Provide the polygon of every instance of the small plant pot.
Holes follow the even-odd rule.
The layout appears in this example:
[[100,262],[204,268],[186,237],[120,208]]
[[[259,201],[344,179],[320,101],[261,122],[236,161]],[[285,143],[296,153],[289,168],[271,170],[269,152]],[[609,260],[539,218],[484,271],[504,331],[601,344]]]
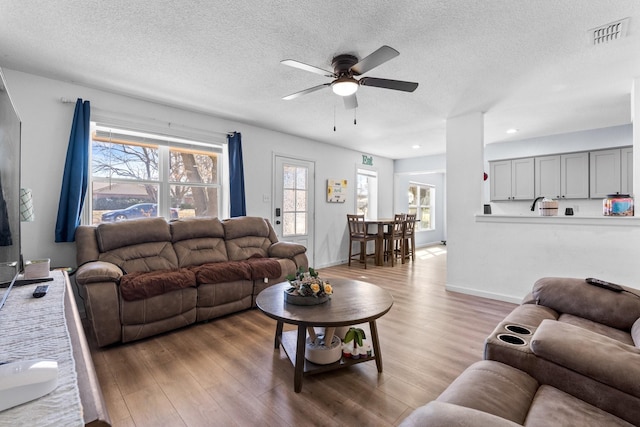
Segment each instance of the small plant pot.
[[350,356],[353,357],[351,358],[355,360],[360,358],[362,356],[358,353],[359,354],[354,353]]

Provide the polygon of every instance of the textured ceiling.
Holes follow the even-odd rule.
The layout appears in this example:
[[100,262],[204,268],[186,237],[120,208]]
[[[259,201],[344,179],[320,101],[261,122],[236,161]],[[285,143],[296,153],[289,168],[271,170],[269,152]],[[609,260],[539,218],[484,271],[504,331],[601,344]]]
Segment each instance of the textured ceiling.
[[[397,159],[445,152],[445,119],[468,112],[485,112],[485,142],[490,143],[629,123],[631,79],[640,76],[640,2],[636,0],[538,0],[534,1],[490,0],[467,1],[457,0],[294,1],[92,0],[42,1],[4,0],[0,2],[0,66],[211,114],[372,154]],[[399,56],[371,71],[366,76],[419,82],[418,90],[408,93],[361,86],[358,92],[357,126],[353,124],[354,112],[345,110],[341,100],[329,88],[288,102],[281,97],[331,80],[322,76],[279,64],[282,59],[293,59],[330,70],[331,58],[345,52],[363,58],[384,44],[399,50]],[[588,43],[587,30],[630,16],[627,38],[595,47]],[[509,128],[521,129],[515,136],[504,133]]]

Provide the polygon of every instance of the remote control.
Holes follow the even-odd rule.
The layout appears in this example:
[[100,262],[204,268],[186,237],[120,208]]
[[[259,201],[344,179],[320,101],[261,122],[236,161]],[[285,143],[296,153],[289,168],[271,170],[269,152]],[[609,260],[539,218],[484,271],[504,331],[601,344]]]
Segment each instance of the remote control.
[[38,285],[33,293],[33,297],[36,298],[40,298],[46,295],[49,285]]
[[591,278],[584,279],[588,284],[600,287],[616,292],[621,292],[625,290],[619,285],[599,279]]

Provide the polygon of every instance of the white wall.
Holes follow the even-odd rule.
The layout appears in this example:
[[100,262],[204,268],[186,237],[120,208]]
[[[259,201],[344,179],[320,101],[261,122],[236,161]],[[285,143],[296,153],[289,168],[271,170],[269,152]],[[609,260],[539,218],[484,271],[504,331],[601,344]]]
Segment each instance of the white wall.
[[[539,221],[535,223],[505,220],[501,222],[482,222],[475,216],[482,213],[483,188],[479,189],[470,180],[477,175],[479,183],[479,169],[487,167],[484,154],[473,146],[477,143],[477,134],[483,124],[457,119],[447,120],[447,135],[448,241],[448,268],[447,289],[492,298],[518,302],[529,292],[536,279],[547,276],[580,277],[597,277],[640,289],[640,265],[637,261],[640,244],[640,218],[630,218],[626,221],[608,221],[604,217],[586,224],[578,218],[568,218],[563,223]],[[484,149],[487,159],[531,156],[553,149],[563,152],[623,145],[630,145],[629,135],[630,126],[612,128],[526,141],[498,152],[498,145],[490,144]],[[462,149],[461,136],[466,134],[471,149]],[[454,197],[464,199],[452,203]],[[525,202],[520,208],[528,209]],[[640,150],[636,143],[634,152]],[[564,145],[561,141],[573,141]]]
[[[318,268],[339,263],[347,259],[348,243],[345,214],[355,212],[355,169],[362,161],[362,153],[349,150],[208,115],[162,105],[65,82],[40,77],[11,70],[4,70],[8,89],[22,120],[22,186],[33,189],[36,219],[34,223],[22,223],[22,251],[26,259],[51,258],[52,266],[75,266],[75,243],[53,243],[59,195],[74,104],[60,102],[61,97],[71,99],[82,98],[91,102],[93,112],[116,112],[120,115],[130,115],[169,129],[169,122],[175,127],[216,132],[238,131],[242,133],[243,157],[245,164],[245,184],[248,215],[261,216],[273,220],[271,202],[263,202],[263,195],[272,196],[272,160],[274,153],[315,161],[316,179],[315,257],[314,265]],[[373,167],[379,173],[379,217],[392,216],[393,172],[393,160],[374,156]],[[353,195],[343,204],[330,204],[326,202],[326,182],[327,178],[347,178]]]

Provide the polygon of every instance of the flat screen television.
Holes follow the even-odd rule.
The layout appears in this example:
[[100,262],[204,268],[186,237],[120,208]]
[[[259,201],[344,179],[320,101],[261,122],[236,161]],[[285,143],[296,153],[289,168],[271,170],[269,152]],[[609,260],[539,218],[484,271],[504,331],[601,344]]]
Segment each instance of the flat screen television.
[[[0,68],[0,283],[11,283],[21,268],[20,223],[19,214],[20,180],[21,122],[19,116],[9,95],[4,74]],[[0,294],[4,298],[9,291],[5,289],[0,289]]]

